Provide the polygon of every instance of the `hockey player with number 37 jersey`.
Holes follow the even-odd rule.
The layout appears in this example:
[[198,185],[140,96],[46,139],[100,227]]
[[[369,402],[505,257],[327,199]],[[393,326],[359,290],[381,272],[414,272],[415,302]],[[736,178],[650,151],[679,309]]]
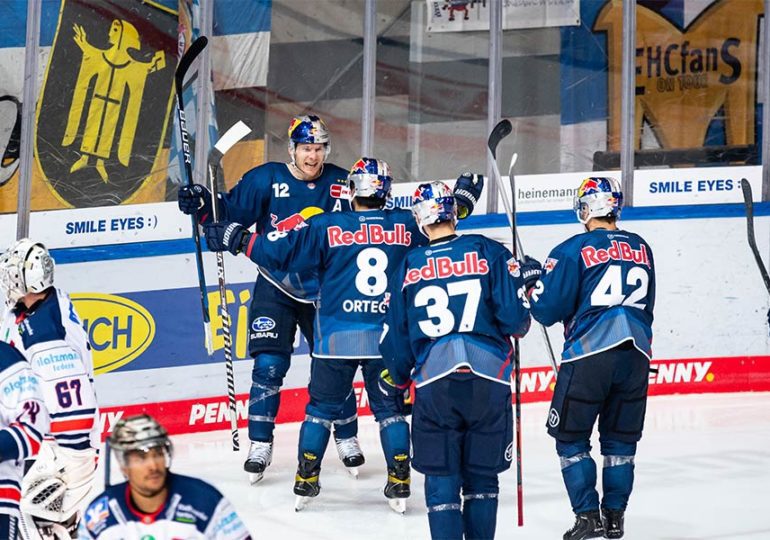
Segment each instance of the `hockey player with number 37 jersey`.
[[[563,535],[565,540],[581,540],[589,538],[622,538],[624,514],[633,486],[634,460],[644,423],[651,352],[653,311],[655,300],[655,269],[652,250],[640,235],[617,228],[623,198],[619,183],[613,178],[592,177],[584,179],[577,191],[574,207],[578,219],[586,231],[567,239],[552,250],[542,269],[536,260],[526,257],[521,267],[530,293],[532,317],[545,325],[563,322],[565,345],[547,423],[548,433],[555,438],[564,481],[576,519],[575,525]],[[604,459],[601,501],[596,488],[596,465],[590,454],[590,438],[597,416],[601,450]]]
[[502,244],[477,234],[456,236],[457,208],[456,197],[442,181],[420,185],[415,193],[413,211],[420,226],[430,237],[430,245],[411,249],[390,284],[390,304],[380,347],[387,370],[382,374],[380,386],[384,394],[394,397],[413,380],[417,386],[412,421],[413,467],[425,475],[425,495],[432,538],[494,538],[497,510],[498,474],[510,467],[512,455],[511,336],[522,336],[528,331],[530,320],[518,263]]

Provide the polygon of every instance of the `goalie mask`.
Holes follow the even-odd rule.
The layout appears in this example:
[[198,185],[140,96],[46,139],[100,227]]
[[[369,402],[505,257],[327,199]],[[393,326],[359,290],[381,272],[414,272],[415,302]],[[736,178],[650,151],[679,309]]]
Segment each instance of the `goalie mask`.
[[348,177],[348,182],[351,200],[354,198],[371,199],[376,199],[382,201],[383,206],[387,201],[391,192],[392,178],[389,165],[384,160],[362,157],[351,167]]
[[312,115],[306,115],[292,118],[288,131],[289,142],[288,143],[289,152],[292,160],[292,164],[295,164],[295,152],[297,144],[323,144],[325,147],[325,155],[324,159],[327,159],[330,153],[330,135],[328,129],[323,121],[318,116]]
[[434,181],[429,183],[420,184],[414,194],[413,201],[412,211],[419,227],[424,230],[424,226],[450,221],[455,225],[457,222],[457,205],[451,189],[445,183],[438,181]]
[[619,220],[623,202],[623,197],[619,182],[613,178],[605,177],[590,177],[583,180],[574,199],[573,207],[578,220],[584,225],[592,218],[611,217]]
[[8,305],[14,305],[29,293],[41,293],[54,284],[54,262],[44,245],[26,238],[16,241],[0,258],[0,286]]
[[166,468],[170,467],[173,451],[173,447],[165,428],[158,423],[155,419],[146,414],[142,414],[122,419],[118,422],[109,438],[110,445],[122,467],[128,467],[128,454],[134,452],[145,454],[155,448],[162,448],[166,458]]

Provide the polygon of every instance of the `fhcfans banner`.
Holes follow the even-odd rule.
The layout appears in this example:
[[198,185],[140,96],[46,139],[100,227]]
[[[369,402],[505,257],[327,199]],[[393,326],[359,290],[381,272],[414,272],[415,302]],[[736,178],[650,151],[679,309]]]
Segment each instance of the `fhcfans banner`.
[[[706,144],[707,134],[715,122],[723,124],[725,145],[755,144],[755,136],[760,17],[763,12],[763,0],[716,0],[685,27],[679,27],[661,13],[637,4],[636,84],[636,146],[639,148],[643,123],[648,122],[661,148],[698,148]],[[608,59],[608,150],[618,151],[620,147],[621,110],[622,20],[623,0],[611,0],[600,10],[593,31],[607,33]]]
[[145,2],[106,2],[99,0],[64,1],[61,7],[59,22],[39,100],[36,120],[35,159],[43,180],[62,206],[80,207],[109,206],[131,201],[143,187],[152,182],[162,185],[166,160],[160,158],[172,103],[177,19],[172,13]]
[[576,25],[580,25],[580,0],[428,0],[427,32],[442,32],[484,30],[489,30],[489,11],[493,1],[502,1],[503,29],[537,28]]

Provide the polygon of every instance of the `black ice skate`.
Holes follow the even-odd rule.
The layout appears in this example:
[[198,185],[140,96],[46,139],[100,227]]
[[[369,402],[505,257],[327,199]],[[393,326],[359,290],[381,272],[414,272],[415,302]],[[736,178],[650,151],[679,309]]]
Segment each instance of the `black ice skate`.
[[394,467],[388,469],[388,476],[387,483],[384,489],[384,493],[392,510],[400,514],[404,514],[406,509],[406,500],[410,495],[410,464],[408,456],[404,454],[400,454],[394,457],[395,463]]
[[599,510],[576,514],[576,521],[572,528],[563,535],[563,540],[582,540],[594,538],[601,538],[604,534],[604,530]]
[[266,468],[271,464],[273,443],[271,442],[251,441],[249,452],[247,459],[244,463],[244,470],[249,473],[249,477],[250,483],[255,484],[262,480]]
[[601,512],[602,514],[602,520],[605,531],[605,538],[612,539],[621,539],[624,535],[624,510],[602,508]]
[[347,471],[355,478],[358,478],[359,472],[358,468],[365,463],[365,459],[356,436],[343,439],[335,439],[335,441],[339,457],[345,466]]
[[298,512],[304,509],[310,501],[320,493],[320,485],[319,481],[320,469],[320,464],[316,455],[309,452],[303,452],[295,478],[295,482],[293,490],[296,495],[295,507],[295,511]]

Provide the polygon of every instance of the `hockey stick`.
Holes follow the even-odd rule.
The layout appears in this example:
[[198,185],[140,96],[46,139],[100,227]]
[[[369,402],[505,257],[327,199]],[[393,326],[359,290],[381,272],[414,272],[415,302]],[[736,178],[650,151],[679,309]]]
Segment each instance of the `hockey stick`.
[[[239,438],[237,422],[237,413],[235,393],[232,353],[231,319],[227,308],[224,257],[222,252],[216,253],[218,283],[220,296],[220,315],[222,322],[227,386],[233,451],[239,451]],[[209,187],[214,203],[212,207],[212,215],[214,222],[218,221],[217,184],[217,174],[224,154],[234,145],[251,131],[242,121],[239,121],[222,136],[211,150],[208,157],[208,167]]]
[[[509,166],[509,181],[511,189],[511,222],[514,224],[516,207],[515,192],[516,194],[515,184],[514,168],[518,157],[518,153],[514,153]],[[554,374],[556,377],[558,374],[558,368],[553,350],[546,327],[542,324],[538,324],[540,328],[549,357]],[[514,232],[515,241],[518,247],[518,251],[524,255],[525,252],[519,235]]]
[[110,449],[109,436],[105,441],[105,446],[104,469],[104,486],[105,490],[111,486],[111,453]]
[[[184,158],[184,167],[187,186],[193,185],[191,156],[188,132],[186,128],[186,121],[184,109],[183,87],[185,75],[194,61],[206,47],[208,40],[204,35],[195,40],[181,58],[175,72],[175,86],[177,101],[177,116],[179,127],[182,153]],[[195,215],[191,216],[193,237],[195,244],[195,249],[199,288],[204,326],[205,347],[210,357],[214,351],[210,322],[209,307],[203,262],[199,227]],[[214,206],[216,206],[216,199],[212,196]]]
[[[514,383],[515,392],[516,450],[518,526],[523,527],[523,491],[522,468],[522,445],[521,418],[520,355],[518,338],[514,338],[513,351]],[[502,139],[511,133],[512,127],[510,121],[504,119],[494,127],[488,138],[488,148],[493,166],[493,171],[497,179],[501,197],[504,201],[510,220],[513,239],[512,248],[514,259],[517,259],[516,228],[515,216],[507,202],[505,197],[498,167],[496,161],[496,154],[497,148]]]
[[760,255],[756,242],[754,227],[753,199],[751,185],[744,177],[741,181],[741,185],[743,193],[745,210],[747,222],[747,230],[748,242],[751,249],[765,285],[766,288],[770,294],[770,277]]

